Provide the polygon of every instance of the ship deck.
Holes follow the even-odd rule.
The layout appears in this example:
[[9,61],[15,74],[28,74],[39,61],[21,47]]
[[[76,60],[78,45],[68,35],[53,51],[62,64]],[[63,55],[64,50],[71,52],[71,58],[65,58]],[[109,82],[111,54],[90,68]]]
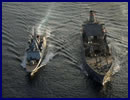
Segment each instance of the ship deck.
[[26,69],[27,72],[32,72],[37,65],[39,63],[35,62],[34,64],[27,64]]
[[97,57],[86,57],[86,61],[89,66],[96,72],[99,74],[104,75],[107,73],[111,66],[113,60],[112,56],[105,57],[103,56],[99,56]]

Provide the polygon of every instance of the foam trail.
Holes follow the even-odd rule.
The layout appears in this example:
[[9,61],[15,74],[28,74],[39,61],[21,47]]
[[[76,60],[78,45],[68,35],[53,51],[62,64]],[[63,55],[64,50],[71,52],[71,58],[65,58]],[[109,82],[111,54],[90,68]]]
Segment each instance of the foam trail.
[[[47,12],[46,16],[42,19],[40,23],[37,27],[37,34],[42,35],[43,35],[44,31],[46,31],[47,27],[46,29],[46,25],[50,15],[51,15],[52,8],[54,7],[52,3],[51,5]],[[47,33],[49,33],[48,30]]]

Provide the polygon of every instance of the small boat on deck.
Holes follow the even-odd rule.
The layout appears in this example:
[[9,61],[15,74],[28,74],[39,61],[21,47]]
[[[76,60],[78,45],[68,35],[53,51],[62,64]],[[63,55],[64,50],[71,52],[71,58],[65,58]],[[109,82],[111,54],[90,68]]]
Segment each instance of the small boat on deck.
[[104,24],[98,22],[95,17],[95,11],[90,11],[90,16],[89,20],[85,21],[83,25],[82,26],[83,31],[82,36],[84,49],[85,53],[85,57],[86,65],[85,67],[88,73],[88,76],[95,81],[103,85],[110,80],[112,73],[112,64],[114,59],[113,59],[111,51],[112,50],[109,46],[107,40],[107,32],[104,26]]
[[21,64],[21,65],[26,71],[30,73],[30,76],[33,76],[40,68],[44,66],[45,65],[41,65],[43,59],[44,59],[47,47],[47,43],[46,36],[38,35],[36,35],[36,32],[34,28],[33,27],[33,32],[30,39],[29,38],[28,45],[28,49],[27,47],[26,51],[24,55],[24,58]]

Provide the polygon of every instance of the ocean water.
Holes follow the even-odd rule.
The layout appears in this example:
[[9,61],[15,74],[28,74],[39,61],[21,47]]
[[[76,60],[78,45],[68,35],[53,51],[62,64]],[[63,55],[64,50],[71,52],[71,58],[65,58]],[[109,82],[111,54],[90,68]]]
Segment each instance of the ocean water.
[[[128,96],[128,3],[126,2],[82,2],[51,2],[53,3],[45,2],[11,2],[3,2],[2,5],[2,96],[5,98],[127,98]],[[93,81],[86,77],[81,69],[82,61],[83,57],[82,56],[83,52],[81,40],[81,36],[82,24],[89,16],[89,10],[95,10],[96,12],[97,19],[105,24],[108,32],[108,38],[113,48],[114,56],[118,65],[115,69],[114,74],[111,81],[107,86],[103,88],[99,88]],[[23,59],[23,57],[27,44],[28,38],[32,31],[32,27],[36,27],[37,31],[37,34],[43,34],[47,33],[48,37],[49,37],[48,41],[49,49],[47,54],[46,59],[51,59],[44,68],[41,68],[33,80],[29,80],[25,71],[20,65]]]

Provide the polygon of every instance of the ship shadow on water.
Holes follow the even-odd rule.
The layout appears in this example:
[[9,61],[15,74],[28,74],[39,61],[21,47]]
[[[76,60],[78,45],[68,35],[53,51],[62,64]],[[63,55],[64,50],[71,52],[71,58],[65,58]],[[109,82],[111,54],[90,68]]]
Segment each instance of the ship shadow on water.
[[[28,72],[25,77],[26,77],[26,79],[29,85],[33,85],[36,81],[38,76],[36,75],[32,77],[29,75],[32,73]],[[37,72],[36,74],[38,74]]]
[[104,86],[99,83],[94,81],[89,77],[86,76],[85,79],[86,77],[86,86],[90,86],[88,87],[90,88],[99,94],[100,97],[103,98],[110,97],[111,94],[108,92],[110,92],[112,88],[112,84],[111,81],[107,82]]
[[[35,75],[33,76],[29,75],[31,74],[31,72],[27,72],[27,73],[25,77],[29,85],[35,85],[35,82],[36,84],[39,79],[41,70],[39,70],[39,73],[35,73]],[[41,67],[41,69],[42,69],[42,68]]]

